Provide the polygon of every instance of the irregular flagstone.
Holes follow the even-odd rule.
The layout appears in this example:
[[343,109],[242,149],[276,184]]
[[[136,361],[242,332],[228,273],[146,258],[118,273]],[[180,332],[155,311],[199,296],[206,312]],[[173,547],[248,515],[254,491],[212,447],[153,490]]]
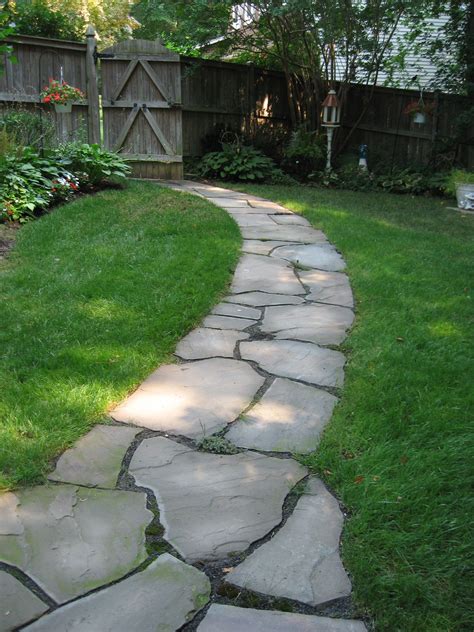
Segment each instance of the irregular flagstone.
[[248,254],[244,254],[241,258],[235,272],[231,288],[232,293],[236,293],[256,291],[265,291],[280,294],[290,294],[292,295],[304,293],[304,289],[294,273],[290,265],[278,260],[263,256]]
[[312,270],[308,271],[299,271],[298,275],[303,284],[310,289],[310,293],[305,297],[310,300],[338,305],[351,308],[354,306],[354,302],[352,293],[348,278],[346,275],[339,272],[334,272],[318,270]]
[[[282,241],[271,241],[249,240],[244,240],[242,248],[242,251],[250,254],[267,255],[275,248],[282,245]],[[285,245],[293,245],[289,243]]]
[[[284,208],[278,206],[272,207],[263,206],[259,207],[247,206],[249,207],[240,207],[226,208],[226,210],[231,216],[244,214],[246,215],[255,214],[263,214],[268,215],[279,214],[286,211]],[[249,205],[254,201],[248,198],[247,198]]]
[[248,208],[249,206],[248,201],[247,203],[247,198],[241,199],[237,197],[230,196],[228,197],[213,197],[212,202],[217,205],[224,208]]
[[18,580],[7,572],[0,570],[0,632],[9,632],[26,623],[38,617],[48,610],[48,606]]
[[135,428],[101,425],[97,425],[87,434],[78,441],[73,447],[62,454],[57,463],[55,470],[48,476],[49,480],[66,482],[81,485],[115,488],[118,476],[120,472],[123,459],[127,450],[139,431]]
[[284,259],[309,268],[315,268],[330,271],[340,271],[346,268],[346,264],[335,248],[327,243],[312,244],[296,246],[283,246],[274,250],[271,254],[271,256]]
[[279,212],[289,212],[284,207],[274,202],[268,200],[262,199],[252,199],[248,198],[250,206],[257,208],[269,208],[277,210]]
[[263,214],[236,214],[234,218],[239,227],[268,226],[274,226],[275,222],[271,219],[269,215]]
[[303,217],[297,214],[293,213],[283,213],[281,214],[276,214],[272,216],[273,221],[281,225],[299,225],[311,227],[310,222]]
[[232,571],[227,576],[227,581],[235,585],[269,595],[293,599],[313,606],[350,595],[351,583],[339,556],[339,540],[343,522],[343,516],[336,500],[326,489],[320,480],[313,478],[309,484],[307,490],[299,500],[293,513],[274,537],[257,549]]
[[285,379],[277,378],[260,400],[242,419],[233,423],[225,437],[238,446],[268,451],[275,451],[308,453],[315,449],[320,435],[332,414],[337,398],[322,390]]
[[345,339],[347,330],[352,324],[354,317],[352,310],[339,306],[320,304],[307,304],[296,306],[272,306],[267,308],[261,327],[263,332],[274,333],[278,339],[298,339],[317,343],[322,345],[339,344]]
[[247,339],[250,334],[233,330],[220,330],[208,328],[199,328],[192,331],[178,343],[175,354],[180,357],[188,360],[209,358],[212,357],[225,357],[232,358],[237,341]]
[[243,330],[250,326],[254,325],[258,321],[244,318],[216,315],[211,314],[204,319],[203,326],[206,327],[218,329]]
[[353,620],[334,619],[325,617],[284,612],[244,608],[215,603],[213,603],[206,614],[203,620],[197,628],[198,632],[367,632],[367,628],[362,622]]
[[269,341],[243,341],[240,345],[240,351],[242,359],[256,361],[261,368],[274,375],[291,378],[327,387],[339,387],[343,386],[345,357],[341,352],[319,347],[311,343],[288,340],[271,340]]
[[193,438],[218,431],[235,418],[247,407],[265,380],[246,363],[237,360],[214,358],[181,365],[166,365],[159,368],[122,404],[111,413],[115,420],[135,424],[159,431],[163,431]]
[[323,233],[310,227],[294,225],[281,225],[275,224],[274,226],[244,227],[240,230],[244,239],[273,240],[277,240],[285,242],[297,242],[305,244],[327,244],[327,239]]
[[14,528],[11,535],[3,530],[0,536],[0,560],[18,567],[26,573],[54,599],[60,603],[121,577],[139,565],[146,557],[144,530],[154,515],[146,508],[146,495],[142,493],[113,490],[104,490],[66,485],[30,487],[7,495],[13,497],[13,502],[5,503],[0,509],[0,524],[15,524],[21,526],[21,532]]
[[232,317],[248,318],[256,320],[259,320],[261,316],[261,310],[249,307],[227,303],[221,303],[213,308],[212,313],[217,315],[234,316]]
[[210,594],[210,583],[205,574],[168,554],[162,554],[145,569],[120,582],[65,606],[44,617],[25,629],[32,632],[66,631],[71,632],[130,632],[135,630],[140,632],[175,631],[187,622],[208,602]]
[[241,453],[233,455],[220,455],[195,451],[186,446],[162,437],[155,437],[146,440],[140,445],[132,459],[129,470],[139,485],[152,489],[157,498],[160,511],[160,519],[165,528],[165,537],[187,561],[194,562],[203,559],[218,559],[232,552],[243,551],[253,542],[261,538],[281,521],[283,501],[290,490],[306,473],[305,469],[293,460],[267,457],[257,453]]
[[251,292],[228,296],[224,300],[228,302],[246,305],[259,306],[261,307],[271,305],[295,305],[304,303],[304,299],[299,296],[295,296],[280,294],[274,294],[256,291],[255,292]]

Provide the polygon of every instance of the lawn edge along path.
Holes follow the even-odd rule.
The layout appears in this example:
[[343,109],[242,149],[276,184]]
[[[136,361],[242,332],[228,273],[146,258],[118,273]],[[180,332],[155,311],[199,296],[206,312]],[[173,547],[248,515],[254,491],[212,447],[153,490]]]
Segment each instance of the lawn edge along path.
[[199,195],[225,209],[237,222],[244,238],[243,253],[234,276],[231,292],[177,347],[178,364],[160,366],[137,390],[111,413],[114,424],[96,427],[60,457],[48,485],[0,495],[0,610],[0,632],[24,626],[29,630],[73,629],[87,631],[92,624],[105,631],[155,630],[157,621],[167,629],[233,632],[254,629],[364,632],[365,623],[351,619],[351,583],[339,557],[339,541],[343,523],[342,509],[323,483],[292,458],[290,454],[314,452],[342,389],[345,358],[336,348],[344,339],[354,320],[352,296],[342,257],[321,232],[312,228],[307,221],[275,203],[253,196],[193,182],[167,183],[176,190]]

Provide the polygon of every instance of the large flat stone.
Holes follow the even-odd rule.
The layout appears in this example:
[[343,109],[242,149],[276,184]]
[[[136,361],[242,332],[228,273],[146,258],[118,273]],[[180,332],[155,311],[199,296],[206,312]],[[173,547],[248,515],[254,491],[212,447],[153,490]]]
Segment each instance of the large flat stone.
[[212,358],[187,364],[162,366],[156,371],[121,405],[111,413],[112,417],[119,421],[193,438],[218,431],[235,418],[247,407],[264,381],[247,363],[229,359]]
[[236,330],[240,331],[245,329],[250,326],[254,325],[258,321],[249,319],[211,314],[204,319],[203,324],[204,327],[225,330]]
[[260,400],[242,419],[232,424],[226,438],[238,446],[268,451],[277,451],[307,453],[313,451],[316,447],[323,429],[331,417],[337,398],[322,390],[285,379],[277,378]]
[[228,303],[219,303],[212,311],[213,314],[252,319],[259,320],[261,316],[261,310],[250,307]]
[[240,352],[243,359],[256,361],[261,368],[276,376],[286,377],[328,387],[339,387],[343,386],[344,374],[343,369],[345,362],[343,354],[339,352],[319,347],[314,344],[289,340],[273,340],[269,341],[243,341],[240,345]]
[[274,294],[256,291],[226,297],[224,300],[228,302],[261,307],[271,305],[291,305],[302,304],[304,301],[303,297],[280,294]]
[[[242,247],[242,251],[246,253],[252,254],[265,255],[269,255],[273,249],[281,245],[286,242],[276,241],[244,240]],[[292,245],[290,242],[285,245]]]
[[327,244],[327,240],[322,232],[309,227],[294,225],[279,225],[275,224],[274,227],[269,226],[251,227],[245,227],[240,230],[245,239],[270,240],[277,240],[285,242],[297,242],[305,244]]
[[299,500],[293,513],[274,537],[257,549],[232,571],[227,576],[227,581],[235,585],[269,595],[293,599],[314,606],[339,598],[349,596],[351,591],[351,583],[342,565],[339,555],[339,540],[343,523],[343,517],[336,500],[326,489],[320,480],[313,478],[309,484],[307,490]]
[[0,632],[9,632],[26,623],[38,617],[48,609],[48,606],[18,580],[10,574],[0,570]]
[[32,632],[134,632],[174,632],[191,619],[209,600],[210,590],[210,582],[203,573],[168,554],[163,554],[150,564],[146,569],[127,578],[120,582],[65,606],[44,617],[25,629]]
[[304,289],[294,273],[290,265],[280,260],[273,259],[269,257],[249,254],[244,254],[240,260],[234,275],[231,290],[234,293],[257,291],[263,291],[280,294],[288,294],[292,295],[304,293]]
[[235,214],[234,219],[239,226],[240,227],[250,227],[269,226],[271,227],[275,225],[275,222],[271,219],[269,215],[265,214]]
[[198,632],[368,632],[366,627],[361,621],[337,619],[293,613],[245,608],[213,603],[209,609],[205,617],[198,627]]
[[298,246],[283,246],[274,250],[271,255],[276,258],[281,258],[302,266],[330,271],[340,271],[344,269],[346,265],[342,257],[331,245],[322,243],[315,243],[313,244]]
[[299,276],[303,284],[309,288],[310,292],[307,297],[308,300],[338,305],[346,307],[352,308],[354,304],[353,297],[348,278],[344,273],[316,270],[311,270],[309,271],[299,271]]
[[[266,209],[268,208],[276,210],[278,212],[289,212],[284,207],[274,202],[269,201],[264,199],[254,199],[248,198],[250,204],[253,208],[262,209],[262,208]],[[267,212],[266,210],[262,212]]]
[[[104,490],[66,485],[54,485],[29,488],[0,496],[0,525],[11,525],[14,529],[0,528],[0,561],[16,566],[25,572],[48,594],[59,603],[63,602],[121,577],[139,565],[146,558],[144,530],[154,515],[146,507],[146,495],[142,493],[113,490]],[[1,502],[6,496],[11,497],[5,502]]]
[[201,359],[215,357],[225,357],[232,358],[237,341],[247,339],[250,334],[233,330],[220,330],[208,328],[199,328],[192,331],[178,343],[175,354],[186,360]]
[[[268,215],[279,214],[285,210],[281,207],[277,206],[273,207],[264,206],[258,207],[249,206],[247,207],[241,207],[225,208],[232,216],[244,214],[246,215],[255,214],[259,215],[262,214]],[[254,201],[249,198],[246,198],[249,204],[250,204]]]
[[98,425],[82,438],[70,449],[63,453],[57,463],[55,470],[47,477],[51,480],[66,482],[81,485],[115,488],[117,480],[125,453],[139,431],[135,428],[102,425]]
[[285,213],[283,214],[277,214],[273,215],[273,221],[281,225],[292,225],[311,226],[310,222],[303,217],[297,214],[293,213]]
[[213,197],[212,202],[217,205],[224,208],[248,208],[249,205],[246,199],[242,199],[238,197],[230,196],[226,197]]
[[256,453],[241,453],[234,455],[220,455],[195,451],[186,446],[161,437],[144,440],[131,460],[130,471],[138,485],[152,489],[158,500],[161,521],[165,528],[165,537],[186,560],[193,562],[202,559],[218,559],[232,552],[243,551],[253,542],[262,537],[281,521],[283,500],[290,490],[307,472],[293,460],[272,458]]
[[347,331],[352,324],[354,317],[352,310],[344,307],[322,304],[307,304],[296,306],[271,306],[266,309],[261,328],[263,332],[272,333],[279,339],[295,339],[308,341],[323,345],[339,344],[345,339]]

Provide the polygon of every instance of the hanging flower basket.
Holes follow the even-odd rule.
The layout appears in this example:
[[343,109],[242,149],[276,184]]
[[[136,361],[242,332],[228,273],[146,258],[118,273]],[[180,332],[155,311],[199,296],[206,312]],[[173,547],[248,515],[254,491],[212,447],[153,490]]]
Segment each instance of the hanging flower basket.
[[422,98],[417,101],[413,101],[408,104],[404,110],[404,114],[412,116],[414,124],[424,124],[428,121],[428,116],[432,115],[434,111],[434,104],[430,102],[425,103]]
[[46,86],[40,96],[43,103],[45,103],[54,105],[56,112],[71,112],[73,102],[84,99],[84,94],[81,90],[70,85],[63,81],[58,81],[50,78],[49,86]]

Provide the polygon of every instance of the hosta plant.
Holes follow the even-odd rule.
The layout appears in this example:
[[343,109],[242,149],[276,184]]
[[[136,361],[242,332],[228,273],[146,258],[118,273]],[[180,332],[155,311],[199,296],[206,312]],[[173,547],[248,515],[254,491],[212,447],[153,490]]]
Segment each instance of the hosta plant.
[[204,177],[216,178],[224,180],[257,181],[272,181],[280,178],[284,175],[276,166],[272,160],[251,146],[244,145],[238,142],[234,143],[227,143],[222,145],[222,151],[208,153],[202,159],[198,167],[200,175]]

